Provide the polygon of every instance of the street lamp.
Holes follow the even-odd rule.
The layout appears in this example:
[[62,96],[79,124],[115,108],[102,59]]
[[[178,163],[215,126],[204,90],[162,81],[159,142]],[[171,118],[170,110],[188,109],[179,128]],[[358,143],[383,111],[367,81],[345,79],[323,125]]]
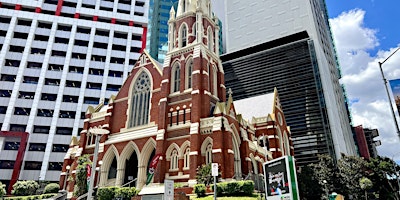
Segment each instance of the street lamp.
[[101,136],[109,133],[109,131],[105,129],[99,128],[91,128],[90,130],[89,128],[89,133],[91,133],[95,135],[95,148],[93,156],[92,168],[92,172],[90,176],[90,178],[87,198],[88,200],[92,200],[92,195],[94,183],[94,181],[96,170],[95,170],[96,168],[99,150],[99,145],[101,137]]
[[64,190],[68,189],[67,188],[66,186],[69,172],[70,168],[70,165],[67,165],[66,168],[66,173],[63,188],[64,186]]
[[389,102],[391,109],[393,118],[397,132],[400,141],[400,132],[397,121],[395,114],[394,108],[393,107],[391,98],[389,92],[387,84],[387,80],[384,75],[382,68],[382,65],[392,56],[399,50],[400,50],[400,47],[399,47],[391,54],[382,62],[378,62],[380,69],[381,73],[385,86],[385,87],[389,101]]

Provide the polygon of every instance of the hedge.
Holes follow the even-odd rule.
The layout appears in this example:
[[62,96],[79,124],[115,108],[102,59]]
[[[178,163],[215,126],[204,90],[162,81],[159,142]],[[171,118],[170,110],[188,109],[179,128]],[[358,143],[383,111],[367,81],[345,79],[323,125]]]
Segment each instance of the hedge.
[[[247,180],[245,181],[225,182],[217,183],[217,196],[252,196],[252,195],[254,191],[254,182],[250,180]],[[214,190],[214,188],[215,187],[211,186],[211,189]]]
[[194,192],[197,196],[198,197],[204,197],[206,192],[206,188],[205,184],[197,184],[195,185],[194,186]]
[[140,192],[134,187],[120,187],[112,186],[110,187],[105,187],[99,188],[97,192],[97,196],[99,199],[100,200],[112,200],[112,199],[117,197],[125,199],[130,199],[134,196],[135,196]]
[[60,188],[59,184],[55,183],[51,183],[47,185],[46,185],[43,192],[44,194],[53,193],[57,193],[60,189]]
[[54,193],[50,194],[35,195],[29,196],[21,196],[9,197],[5,197],[4,200],[36,200],[47,199],[53,197],[57,195],[56,193]]

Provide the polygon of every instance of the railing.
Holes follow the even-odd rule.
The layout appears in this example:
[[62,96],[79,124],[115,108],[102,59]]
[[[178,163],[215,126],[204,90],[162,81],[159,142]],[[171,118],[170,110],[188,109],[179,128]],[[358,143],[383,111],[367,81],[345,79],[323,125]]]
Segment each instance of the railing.
[[124,186],[129,185],[129,187],[132,187],[130,185],[132,182],[136,182],[137,180],[137,178],[134,179],[122,185],[121,187],[126,187]]

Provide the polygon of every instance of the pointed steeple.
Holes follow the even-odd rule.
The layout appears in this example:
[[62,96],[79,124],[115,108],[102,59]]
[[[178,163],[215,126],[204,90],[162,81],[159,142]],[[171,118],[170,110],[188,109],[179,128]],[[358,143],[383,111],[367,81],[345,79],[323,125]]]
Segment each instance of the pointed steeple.
[[175,18],[176,13],[174,8],[172,5],[170,12],[170,16],[169,20],[174,20]]

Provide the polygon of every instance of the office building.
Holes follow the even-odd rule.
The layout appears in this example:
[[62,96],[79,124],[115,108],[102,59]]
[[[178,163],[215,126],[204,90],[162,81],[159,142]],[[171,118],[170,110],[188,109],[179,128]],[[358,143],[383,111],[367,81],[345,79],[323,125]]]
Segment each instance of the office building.
[[[1,131],[8,131],[29,132],[29,138],[21,170],[18,176],[18,180],[35,180],[58,181],[62,165],[63,159],[71,141],[71,136],[79,136],[86,110],[89,105],[96,105],[101,102],[107,102],[110,97],[118,91],[139,57],[141,52],[145,48],[149,5],[147,0],[121,0],[117,1],[103,0],[94,1],[88,0],[50,0],[28,1],[7,0],[0,2],[0,119]],[[0,148],[0,156],[1,162],[7,162],[14,159],[5,145],[8,141],[7,137]],[[0,182],[11,180],[12,169],[1,169]]]
[[146,49],[153,58],[161,63],[163,63],[166,54],[168,50],[168,22],[171,8],[174,6],[175,11],[176,9],[178,0],[149,0],[149,16],[147,38]]
[[292,0],[282,1],[276,0],[268,1],[256,0],[251,2],[243,1],[225,1],[226,19],[225,23],[226,45],[227,54],[221,57],[225,72],[226,87],[236,91],[233,95],[236,100],[270,92],[277,86],[282,102],[282,107],[285,112],[288,124],[291,128],[297,163],[303,165],[317,161],[317,154],[330,154],[334,159],[339,159],[342,153],[349,155],[355,155],[355,147],[342,88],[339,82],[340,76],[340,68],[337,61],[334,45],[329,25],[325,2],[324,0]]

